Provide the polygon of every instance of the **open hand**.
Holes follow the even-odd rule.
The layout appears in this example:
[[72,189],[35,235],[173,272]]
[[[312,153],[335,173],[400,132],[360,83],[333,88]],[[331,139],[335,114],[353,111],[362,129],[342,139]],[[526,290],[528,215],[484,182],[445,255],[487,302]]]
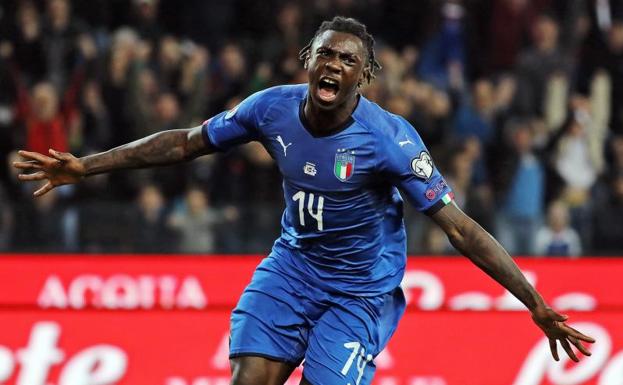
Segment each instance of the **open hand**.
[[591,343],[596,341],[592,338],[563,323],[569,318],[567,316],[559,314],[550,308],[546,306],[535,309],[532,313],[532,319],[542,330],[548,338],[551,352],[554,359],[559,361],[556,341],[560,341],[561,345],[567,354],[573,361],[578,362],[579,360],[571,348],[570,343],[574,345],[580,352],[586,356],[591,356],[590,352],[580,341]]
[[37,197],[42,195],[48,192],[57,186],[76,183],[82,179],[85,175],[85,168],[81,161],[70,153],[63,153],[50,149],[48,153],[52,156],[47,156],[39,153],[21,150],[17,153],[26,160],[22,161],[13,162],[13,166],[25,173],[18,174],[18,179],[24,181],[31,181],[46,180],[48,181],[32,194]]

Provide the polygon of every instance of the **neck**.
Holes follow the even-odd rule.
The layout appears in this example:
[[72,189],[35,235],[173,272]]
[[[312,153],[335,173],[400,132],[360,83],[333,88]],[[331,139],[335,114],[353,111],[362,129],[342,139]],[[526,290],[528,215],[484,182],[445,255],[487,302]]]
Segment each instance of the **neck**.
[[314,104],[309,95],[308,94],[304,109],[304,113],[311,130],[316,134],[325,135],[330,134],[348,120],[356,107],[359,98],[358,94],[355,94],[341,105],[331,110],[326,110],[321,108]]

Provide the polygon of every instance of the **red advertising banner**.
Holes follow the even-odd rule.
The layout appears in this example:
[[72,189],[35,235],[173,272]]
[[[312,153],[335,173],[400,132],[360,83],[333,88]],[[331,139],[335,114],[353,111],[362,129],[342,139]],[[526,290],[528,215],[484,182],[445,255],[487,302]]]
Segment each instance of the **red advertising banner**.
[[[259,257],[229,256],[225,257],[141,256],[11,256],[0,256],[0,307],[24,307],[70,309],[204,309],[212,307],[233,308],[240,294],[250,279],[255,267],[260,261]],[[410,306],[422,310],[523,310],[523,306],[465,258],[413,258],[409,259],[403,284]],[[550,303],[559,309],[583,311],[623,309],[623,259],[600,259],[586,258],[575,260],[549,259],[519,259],[518,263],[524,273]]]
[[[54,310],[42,312],[25,311],[3,312],[0,318],[0,384],[35,385],[84,385],[107,384],[135,385],[229,385],[229,373],[227,352],[228,313],[224,311],[143,311],[133,312],[92,310],[72,312]],[[407,312],[389,346],[375,360],[377,368],[374,385],[571,385],[580,384],[603,385],[620,385],[623,380],[623,312],[570,313],[574,325],[598,339],[592,349],[593,355],[577,364],[570,362],[561,351],[562,362],[551,359],[547,342],[524,312],[443,312]],[[297,385],[302,372],[297,369],[288,385]]]
[[[33,385],[228,385],[230,381],[227,344],[229,312],[251,275],[259,258],[122,257],[60,256],[22,257],[0,256],[0,384]],[[410,306],[389,346],[375,360],[377,370],[374,385],[623,385],[623,259],[547,260],[519,260],[520,266],[550,302],[568,310],[573,325],[598,339],[592,355],[576,364],[567,359],[560,348],[561,362],[551,359],[546,339],[524,311],[502,289],[464,259],[411,259],[403,285],[410,298]],[[297,385],[302,372],[299,368],[287,384]]]

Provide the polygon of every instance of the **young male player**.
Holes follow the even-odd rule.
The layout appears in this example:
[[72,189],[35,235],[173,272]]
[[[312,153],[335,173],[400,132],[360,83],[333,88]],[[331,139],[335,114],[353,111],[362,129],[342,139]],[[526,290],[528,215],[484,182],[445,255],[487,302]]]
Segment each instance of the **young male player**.
[[23,181],[48,180],[34,195],[39,196],[60,185],[79,182],[84,177],[113,170],[171,164],[188,160],[254,140],[260,141],[275,160],[282,174],[286,206],[282,219],[282,232],[268,257],[261,262],[231,317],[230,356],[234,385],[281,385],[304,358],[303,383],[317,385],[369,385],[375,369],[373,359],[386,345],[404,311],[405,301],[399,285],[404,273],[406,248],[400,189],[417,209],[429,215],[446,233],[454,247],[516,296],[531,311],[533,320],[549,338],[552,355],[558,360],[556,340],[560,342],[567,354],[576,362],[570,343],[586,356],[591,354],[579,341],[595,341],[563,323],[567,318],[553,311],[527,281],[504,249],[486,232],[453,203],[451,190],[435,167],[428,152],[414,128],[404,119],[385,111],[359,94],[358,89],[363,83],[370,82],[379,66],[374,57],[373,40],[364,25],[353,19],[337,17],[322,24],[308,46],[300,52],[308,73],[308,84],[276,87],[252,95],[232,110],[216,115],[199,127],[161,132],[105,152],[80,158],[50,150],[51,157],[21,150],[21,156],[30,160],[15,163],[15,167],[34,173],[19,175]]

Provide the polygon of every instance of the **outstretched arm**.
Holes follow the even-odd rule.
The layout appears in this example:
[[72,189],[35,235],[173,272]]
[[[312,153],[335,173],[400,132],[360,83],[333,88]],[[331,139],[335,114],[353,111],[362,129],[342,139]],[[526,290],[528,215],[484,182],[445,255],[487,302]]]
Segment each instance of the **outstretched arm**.
[[570,342],[581,352],[586,355],[590,355],[589,351],[581,344],[580,340],[592,343],[593,339],[564,324],[567,318],[548,307],[540,295],[525,278],[513,260],[500,244],[493,237],[462,211],[452,202],[432,215],[432,219],[444,230],[453,246],[486,273],[512,293],[516,297],[531,311],[533,320],[543,331],[549,339],[551,352],[555,360],[559,360],[556,343],[557,339],[571,359],[578,361],[569,343]]
[[50,156],[34,152],[24,151],[18,152],[26,161],[14,162],[13,166],[25,172],[17,177],[23,181],[48,180],[45,184],[34,193],[35,196],[40,196],[60,185],[76,183],[84,177],[116,170],[143,168],[173,164],[191,160],[199,156],[214,152],[215,148],[204,141],[200,126],[192,128],[172,130],[160,132],[101,153],[78,158],[69,153],[63,153],[50,149]]

